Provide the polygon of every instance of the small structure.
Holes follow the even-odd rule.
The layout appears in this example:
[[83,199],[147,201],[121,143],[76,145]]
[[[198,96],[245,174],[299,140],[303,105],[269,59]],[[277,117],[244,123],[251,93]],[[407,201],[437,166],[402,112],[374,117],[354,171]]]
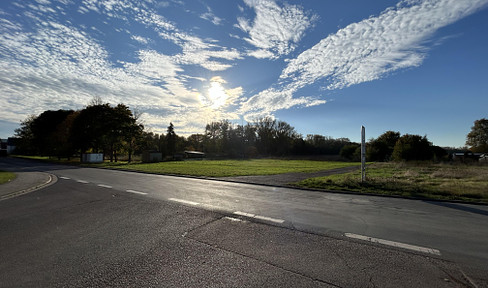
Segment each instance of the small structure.
[[85,163],[102,163],[104,160],[103,153],[85,153],[83,154],[82,155],[82,162]]
[[194,151],[184,151],[185,158],[188,159],[201,159],[205,158],[205,154],[204,152]]
[[7,147],[7,140],[5,139],[0,139],[0,157],[4,157],[7,156],[8,152]]
[[461,152],[453,153],[452,156],[452,160],[455,161],[463,163],[469,163],[474,162],[479,160],[482,154],[483,153],[474,153],[470,151],[465,151],[467,152]]
[[483,154],[480,156],[479,161],[480,162],[488,163],[488,153],[484,153],[486,154]]
[[162,155],[162,153],[157,151],[144,151],[141,158],[141,161],[145,163],[154,162],[161,162],[163,158]]
[[13,154],[16,148],[17,144],[19,140],[19,138],[9,137],[7,140],[7,154]]

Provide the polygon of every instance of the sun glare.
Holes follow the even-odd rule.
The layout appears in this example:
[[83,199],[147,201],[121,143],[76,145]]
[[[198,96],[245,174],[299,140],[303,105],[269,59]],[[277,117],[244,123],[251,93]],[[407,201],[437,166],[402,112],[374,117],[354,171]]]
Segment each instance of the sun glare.
[[228,97],[221,83],[217,82],[211,82],[211,86],[208,90],[208,97],[210,101],[211,105],[210,106],[215,109],[221,107],[226,104],[227,99]]

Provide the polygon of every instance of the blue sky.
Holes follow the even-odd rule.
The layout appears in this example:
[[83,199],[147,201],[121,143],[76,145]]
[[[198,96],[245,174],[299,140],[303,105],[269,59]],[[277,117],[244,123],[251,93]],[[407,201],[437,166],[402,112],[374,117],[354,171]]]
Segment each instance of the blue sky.
[[0,138],[11,137],[21,121],[31,114],[37,115],[46,110],[81,109],[97,96],[112,104],[123,103],[142,113],[141,119],[149,131],[164,133],[170,121],[174,123],[177,134],[186,136],[203,132],[206,123],[223,119],[239,124],[268,115],[289,123],[302,135],[317,134],[360,141],[360,125],[366,126],[367,138],[375,138],[388,130],[427,136],[436,146],[464,146],[466,136],[475,120],[488,117],[488,0],[323,1],[233,0],[222,1],[132,0],[2,0],[0,7]]

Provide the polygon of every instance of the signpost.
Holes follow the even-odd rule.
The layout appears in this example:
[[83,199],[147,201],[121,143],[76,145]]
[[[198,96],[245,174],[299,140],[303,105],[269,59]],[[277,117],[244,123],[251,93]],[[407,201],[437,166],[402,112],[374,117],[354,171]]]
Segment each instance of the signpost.
[[361,182],[365,182],[365,175],[366,169],[365,165],[366,161],[366,153],[365,134],[365,127],[363,126],[361,126]]

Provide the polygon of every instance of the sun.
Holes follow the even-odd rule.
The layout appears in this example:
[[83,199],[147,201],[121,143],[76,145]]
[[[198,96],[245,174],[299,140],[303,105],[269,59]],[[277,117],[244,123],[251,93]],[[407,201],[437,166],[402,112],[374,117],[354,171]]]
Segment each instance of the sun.
[[225,80],[220,77],[214,77],[210,79],[210,86],[207,91],[206,95],[200,95],[200,100],[202,104],[213,109],[218,109],[226,105],[229,98],[227,92],[223,86],[226,83]]
[[220,82],[212,82],[210,83],[210,87],[208,90],[208,97],[210,101],[211,107],[215,109],[219,108],[225,105],[227,101],[228,96],[226,93],[224,88]]

